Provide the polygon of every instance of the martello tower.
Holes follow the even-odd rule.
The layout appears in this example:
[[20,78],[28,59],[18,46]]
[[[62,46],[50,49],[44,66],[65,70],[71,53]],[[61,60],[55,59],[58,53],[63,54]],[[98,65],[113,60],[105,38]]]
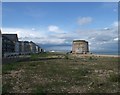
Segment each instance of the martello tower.
[[89,49],[88,42],[84,40],[74,40],[73,42],[72,49],[72,53],[75,54],[85,54],[89,52]]

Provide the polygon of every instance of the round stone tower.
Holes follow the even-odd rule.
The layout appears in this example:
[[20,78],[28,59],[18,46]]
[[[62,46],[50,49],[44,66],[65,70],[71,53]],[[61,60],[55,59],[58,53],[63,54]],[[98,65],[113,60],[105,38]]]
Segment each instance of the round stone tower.
[[74,40],[73,42],[72,49],[72,53],[75,54],[85,54],[89,52],[88,42],[84,40]]

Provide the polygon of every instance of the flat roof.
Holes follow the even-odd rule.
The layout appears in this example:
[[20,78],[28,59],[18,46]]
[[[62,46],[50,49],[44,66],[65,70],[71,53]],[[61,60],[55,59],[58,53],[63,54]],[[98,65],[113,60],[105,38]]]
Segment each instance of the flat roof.
[[18,41],[18,38],[17,34],[1,34],[4,36],[8,38],[12,41],[18,42],[16,41]]
[[88,41],[82,40],[75,40],[72,42],[86,42]]

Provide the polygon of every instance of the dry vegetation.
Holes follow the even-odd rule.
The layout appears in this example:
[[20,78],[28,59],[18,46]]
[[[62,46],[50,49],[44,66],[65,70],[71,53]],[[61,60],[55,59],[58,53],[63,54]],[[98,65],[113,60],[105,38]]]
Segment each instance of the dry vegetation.
[[3,64],[3,78],[2,76],[3,84],[3,93],[117,93],[118,91],[118,82],[120,81],[120,77],[118,75],[118,58],[112,57],[114,58],[108,57],[93,57],[95,56],[87,57],[79,57],[81,58],[74,57],[68,54],[67,55],[63,54],[49,53],[44,53],[46,54],[32,55],[31,57],[28,61],[22,62],[18,62],[7,64]]

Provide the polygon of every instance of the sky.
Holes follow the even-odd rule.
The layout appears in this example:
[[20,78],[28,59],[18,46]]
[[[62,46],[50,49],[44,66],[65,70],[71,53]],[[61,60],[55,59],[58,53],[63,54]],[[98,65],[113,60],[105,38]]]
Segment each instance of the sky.
[[27,1],[32,2],[119,2],[119,0],[2,0],[2,2],[29,2]]
[[118,3],[116,2],[3,2],[2,5],[2,33],[17,33],[20,41],[32,41],[36,43],[46,50],[51,50],[64,51],[68,50],[68,51],[72,50],[72,41],[75,40],[85,40],[89,42],[89,47],[91,52],[117,52],[118,48]]

